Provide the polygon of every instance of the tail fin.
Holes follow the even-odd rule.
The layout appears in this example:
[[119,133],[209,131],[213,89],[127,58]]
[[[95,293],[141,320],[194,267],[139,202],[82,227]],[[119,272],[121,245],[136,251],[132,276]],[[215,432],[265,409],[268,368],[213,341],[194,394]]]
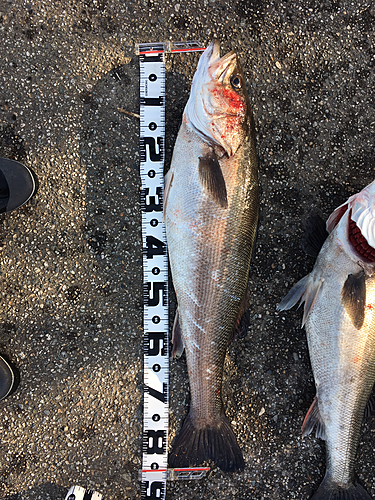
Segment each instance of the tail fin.
[[189,413],[178,436],[175,441],[169,457],[169,466],[174,468],[179,467],[184,467],[197,466],[209,459],[213,460],[218,467],[226,472],[244,471],[244,462],[242,454],[228,420],[223,413],[217,425],[200,428],[196,428]]
[[361,485],[355,482],[351,484],[346,488],[340,487],[332,482],[325,478],[322,482],[320,486],[313,496],[311,500],[372,500],[372,498]]

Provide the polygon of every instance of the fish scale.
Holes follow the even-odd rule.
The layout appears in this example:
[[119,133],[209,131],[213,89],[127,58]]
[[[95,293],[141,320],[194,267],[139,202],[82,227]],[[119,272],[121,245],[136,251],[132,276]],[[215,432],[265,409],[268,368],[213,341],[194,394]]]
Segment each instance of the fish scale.
[[[224,411],[221,395],[224,360],[228,343],[242,313],[247,287],[250,263],[258,216],[258,184],[253,122],[242,71],[234,53],[230,53],[220,59],[219,46],[216,41],[210,45],[200,59],[175,146],[170,170],[166,176],[165,216],[171,273],[178,303],[178,319],[173,336],[174,344],[183,343],[185,348],[191,395],[190,411],[170,453],[169,464],[174,467],[194,466],[210,459],[225,471],[241,470],[244,466],[243,457]],[[231,76],[239,78],[231,84]]]
[[[210,384],[221,385],[221,377],[215,373],[222,372],[223,358],[228,341],[228,333],[217,341],[221,327],[228,323],[231,331],[238,314],[239,306],[246,289],[249,262],[244,266],[241,258],[236,257],[231,251],[241,216],[237,210],[225,211],[220,215],[210,199],[204,199],[201,194],[197,172],[188,168],[183,171],[188,174],[174,180],[182,189],[174,191],[175,203],[182,202],[178,209],[179,214],[178,223],[180,227],[177,234],[173,234],[168,230],[168,238],[169,252],[172,257],[171,261],[173,278],[179,305],[181,329],[185,332],[184,343],[187,352],[202,351],[200,359],[207,365],[214,365],[214,381],[209,380],[206,385],[209,389],[203,394],[199,375],[201,368],[196,359],[192,360],[187,356],[193,407],[196,400],[203,400],[203,413],[208,412],[207,405],[208,395],[212,393]],[[242,271],[244,276],[240,287],[232,281],[232,275]],[[214,281],[214,285],[206,278],[217,271],[221,276],[220,281]],[[190,186],[188,202],[186,204],[183,197],[186,185]],[[191,150],[191,157],[196,159],[201,151]],[[240,227],[240,232],[243,239],[250,239],[250,234],[246,235]],[[179,256],[177,266],[172,264],[174,254]],[[208,215],[213,209],[217,213],[213,216]],[[207,341],[208,338],[216,341],[214,345]],[[247,244],[249,253],[250,248],[247,241],[242,241],[243,245]],[[201,229],[197,236],[196,225]],[[188,296],[193,292],[195,300]],[[228,178],[227,189],[231,191]],[[168,198],[168,205],[173,202]],[[249,233],[252,228],[249,223]],[[197,381],[199,387],[194,387]],[[184,141],[190,140],[184,137]],[[181,213],[185,214],[183,219]]]

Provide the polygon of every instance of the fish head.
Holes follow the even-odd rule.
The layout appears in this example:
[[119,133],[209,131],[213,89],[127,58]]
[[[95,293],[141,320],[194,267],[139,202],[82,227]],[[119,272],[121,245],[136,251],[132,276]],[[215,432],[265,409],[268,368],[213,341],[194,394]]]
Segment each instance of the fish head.
[[350,197],[347,202],[337,208],[331,215],[327,221],[327,228],[328,232],[332,232],[335,227],[338,226],[338,235],[341,245],[345,248],[347,252],[352,253],[358,260],[358,256],[366,265],[368,263],[375,264],[375,180],[360,192]]
[[190,96],[185,109],[184,120],[204,141],[221,147],[229,157],[235,154],[239,147],[247,138],[250,132],[251,110],[243,72],[236,54],[233,50],[220,58],[220,46],[218,41],[213,41],[201,56],[193,79]]

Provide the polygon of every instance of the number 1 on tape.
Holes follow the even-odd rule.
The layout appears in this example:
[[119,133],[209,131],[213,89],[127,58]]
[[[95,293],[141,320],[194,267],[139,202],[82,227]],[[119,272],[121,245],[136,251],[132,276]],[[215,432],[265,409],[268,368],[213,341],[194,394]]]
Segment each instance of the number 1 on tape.
[[165,52],[187,52],[204,50],[195,42],[164,42],[140,44],[136,47],[140,63],[140,169],[142,185],[141,192],[144,289],[144,398],[143,447],[141,481],[141,491],[142,499],[157,500],[165,500],[167,479],[189,479],[201,477],[210,468],[182,469],[176,472],[168,471],[168,432],[169,384],[168,262],[165,227],[163,219],[165,118]]

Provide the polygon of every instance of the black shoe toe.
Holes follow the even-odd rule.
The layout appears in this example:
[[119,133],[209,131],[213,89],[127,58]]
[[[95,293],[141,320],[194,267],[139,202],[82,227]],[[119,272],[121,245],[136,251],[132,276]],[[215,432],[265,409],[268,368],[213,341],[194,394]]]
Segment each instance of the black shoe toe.
[[0,400],[4,398],[8,395],[12,388],[14,383],[14,374],[11,368],[7,362],[0,356]]
[[35,190],[35,183],[34,178],[30,170],[25,166],[17,161],[4,158],[0,158],[0,212],[9,212],[20,207],[30,199]]

